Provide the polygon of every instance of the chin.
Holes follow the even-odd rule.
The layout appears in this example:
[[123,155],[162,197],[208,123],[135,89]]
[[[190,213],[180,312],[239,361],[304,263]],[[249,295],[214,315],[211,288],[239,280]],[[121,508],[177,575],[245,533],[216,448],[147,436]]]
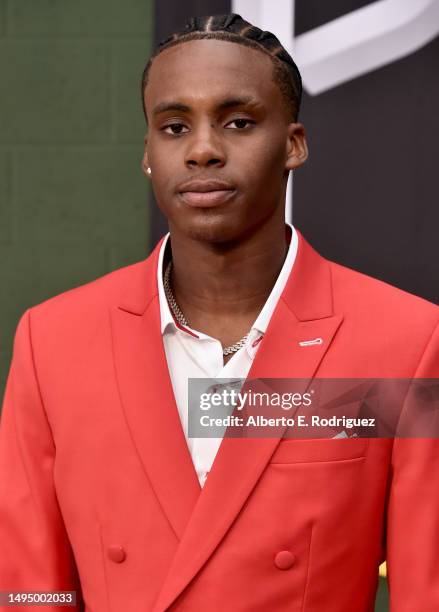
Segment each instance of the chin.
[[226,216],[217,214],[213,215],[202,214],[195,216],[182,225],[178,223],[181,233],[194,240],[215,243],[224,243],[232,241],[238,238],[241,233],[239,230],[240,225],[236,219],[226,218]]

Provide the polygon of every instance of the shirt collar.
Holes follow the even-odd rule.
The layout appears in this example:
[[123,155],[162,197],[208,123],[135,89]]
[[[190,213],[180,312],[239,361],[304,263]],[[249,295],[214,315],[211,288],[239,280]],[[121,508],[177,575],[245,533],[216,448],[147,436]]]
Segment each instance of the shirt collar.
[[[266,330],[271,317],[288,279],[293,267],[297,252],[298,244],[298,238],[296,230],[289,222],[285,224],[291,229],[291,236],[287,253],[282,268],[270,294],[257,318],[253,324],[251,330],[255,330],[263,334]],[[165,293],[163,283],[163,264],[165,252],[170,236],[168,231],[162,243],[159,254],[157,270],[157,279],[160,309],[161,329],[162,335],[168,331],[176,330],[180,327],[176,323],[170,309]]]
[[293,267],[297,252],[298,244],[298,237],[295,229],[291,224],[287,223],[286,224],[291,230],[291,237],[286,257],[283,265],[271,292],[252,327],[262,333],[265,333],[269,322],[272,315],[285,286]]
[[160,308],[161,330],[162,335],[167,331],[171,329],[177,329],[175,322],[173,317],[165,294],[163,282],[163,264],[165,251],[168,243],[169,242],[170,232],[168,232],[165,237],[162,243],[159,254],[157,270],[157,279],[159,299]]

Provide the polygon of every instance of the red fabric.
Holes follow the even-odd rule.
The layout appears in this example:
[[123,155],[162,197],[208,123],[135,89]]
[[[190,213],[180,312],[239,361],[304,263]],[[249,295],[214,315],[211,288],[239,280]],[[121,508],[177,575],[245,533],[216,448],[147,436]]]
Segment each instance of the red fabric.
[[[84,600],[75,609],[91,612],[200,612],[373,612],[379,562],[387,558],[392,612],[432,612],[439,609],[439,446],[437,440],[302,440],[224,438],[202,492],[191,460],[173,396],[161,337],[156,275],[159,243],[149,258],[53,298],[26,311],[19,322],[5,396],[0,431],[0,590],[77,590]],[[294,268],[253,363],[248,377],[439,377],[439,307],[321,258],[301,236]],[[304,347],[298,343],[322,337],[323,343]]]

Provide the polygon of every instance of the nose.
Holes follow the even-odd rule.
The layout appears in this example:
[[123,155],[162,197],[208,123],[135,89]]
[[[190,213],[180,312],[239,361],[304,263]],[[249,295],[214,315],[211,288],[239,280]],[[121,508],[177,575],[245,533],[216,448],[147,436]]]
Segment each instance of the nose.
[[188,140],[188,146],[185,157],[185,163],[188,167],[215,166],[223,166],[225,162],[225,152],[220,140],[219,136],[214,125],[208,124],[193,130],[191,136]]

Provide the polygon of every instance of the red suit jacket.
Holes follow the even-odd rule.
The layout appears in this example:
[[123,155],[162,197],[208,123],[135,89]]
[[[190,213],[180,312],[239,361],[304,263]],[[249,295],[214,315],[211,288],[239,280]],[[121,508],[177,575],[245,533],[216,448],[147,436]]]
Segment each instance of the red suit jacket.
[[[0,591],[77,590],[77,610],[95,612],[373,612],[379,564],[387,559],[392,612],[435,612],[439,610],[439,445],[436,439],[338,439],[224,438],[203,490],[199,486],[178,415],[162,343],[156,273],[160,242],[146,260],[127,266],[28,309],[21,318],[15,336],[13,357],[6,388],[0,431]],[[300,236],[295,264],[247,378],[372,377],[439,377],[439,307],[323,258]],[[298,342],[320,337],[323,343],[304,348]]]

